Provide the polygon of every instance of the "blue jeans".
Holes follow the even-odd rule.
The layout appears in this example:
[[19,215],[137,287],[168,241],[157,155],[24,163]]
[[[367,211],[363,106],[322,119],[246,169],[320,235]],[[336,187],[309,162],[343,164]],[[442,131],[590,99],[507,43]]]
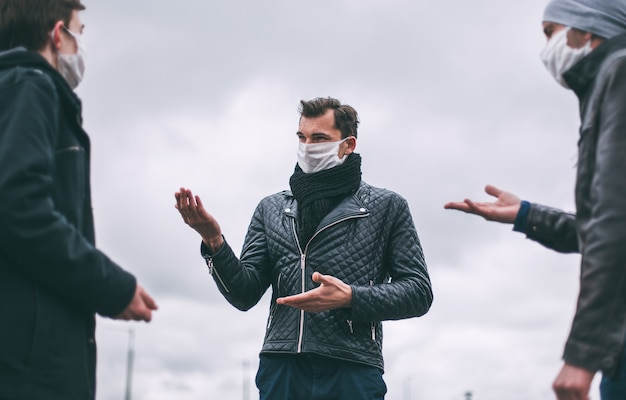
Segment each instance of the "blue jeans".
[[600,385],[601,400],[622,400],[626,399],[626,345],[625,347],[617,375],[613,377],[609,377],[603,376]]
[[261,400],[383,400],[387,389],[382,377],[383,372],[375,367],[365,365],[312,354],[261,354],[259,367],[256,377],[256,384],[259,390]]

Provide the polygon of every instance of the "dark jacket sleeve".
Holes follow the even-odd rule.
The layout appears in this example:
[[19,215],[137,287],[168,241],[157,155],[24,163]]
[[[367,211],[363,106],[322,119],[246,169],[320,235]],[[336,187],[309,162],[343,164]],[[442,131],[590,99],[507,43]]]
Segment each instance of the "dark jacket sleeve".
[[374,321],[395,320],[420,316],[426,313],[432,304],[433,298],[431,284],[419,238],[406,200],[398,196],[394,200],[393,214],[390,219],[391,229],[388,241],[385,247],[384,268],[388,273],[389,281],[369,286],[362,286],[352,285],[352,317],[354,321]]
[[529,239],[536,241],[546,247],[562,253],[573,253],[579,251],[575,214],[564,212],[560,210],[533,203],[530,206],[524,232]]
[[210,271],[220,291],[229,303],[241,311],[247,311],[259,302],[271,282],[271,266],[268,259],[267,242],[263,219],[263,201],[257,207],[254,213],[247,232],[240,261],[226,241],[222,247],[216,254],[211,254],[208,248],[202,244],[201,249],[202,255],[206,260]]
[[108,316],[115,316],[128,305],[133,296],[136,284],[134,277],[120,268],[99,251],[56,209],[52,195],[55,165],[55,144],[60,114],[58,97],[50,78],[36,70],[19,70],[15,73],[4,74],[0,82],[0,169],[0,253],[5,262],[0,268],[13,268],[46,290],[75,304],[79,307]]
[[580,233],[583,239],[580,293],[572,328],[565,349],[564,358],[567,363],[593,370],[612,370],[617,365],[624,339],[626,318],[626,64],[623,60],[615,63],[609,69],[597,89],[601,91],[596,131],[583,127],[581,134],[581,153],[585,159],[579,161],[590,168],[582,173],[591,173],[589,188],[577,188],[577,197],[579,190],[589,190],[589,215],[581,216]]

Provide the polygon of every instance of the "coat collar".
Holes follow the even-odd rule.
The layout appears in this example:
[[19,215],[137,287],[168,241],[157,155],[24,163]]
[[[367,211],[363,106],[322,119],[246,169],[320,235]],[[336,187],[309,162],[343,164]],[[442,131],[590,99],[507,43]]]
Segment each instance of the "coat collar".
[[606,41],[601,44],[584,58],[576,64],[570,69],[564,73],[563,77],[568,85],[575,93],[581,102],[589,95],[590,91],[603,63],[609,55],[621,49],[626,48],[626,33]]
[[[369,209],[362,203],[361,196],[368,187],[369,186],[362,181],[360,187],[356,193],[345,198],[327,215],[321,220],[318,230],[322,227],[333,224],[346,218],[361,217],[365,217],[369,216]],[[298,209],[297,208],[297,202],[290,191],[285,191],[281,193],[288,198],[288,205],[284,208],[283,213],[291,218],[296,218]]]
[[57,70],[42,56],[38,52],[29,51],[25,48],[21,47],[17,47],[6,51],[0,52],[0,71],[12,68],[19,67],[31,68],[39,70],[46,73],[51,79],[59,95],[61,101],[70,107],[70,112],[74,115],[78,115],[82,125],[82,104],[80,99]]

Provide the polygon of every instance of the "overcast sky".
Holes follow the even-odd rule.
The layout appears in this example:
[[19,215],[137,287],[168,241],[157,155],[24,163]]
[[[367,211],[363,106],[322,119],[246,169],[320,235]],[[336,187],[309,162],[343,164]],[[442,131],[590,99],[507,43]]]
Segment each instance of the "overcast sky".
[[[254,381],[270,298],[266,296],[247,314],[232,308],[218,292],[199,253],[200,237],[183,223],[174,206],[174,191],[185,185],[201,196],[207,208],[218,220],[229,243],[239,252],[252,213],[260,198],[287,188],[295,162],[299,100],[329,95],[357,108],[361,121],[357,150],[363,157],[363,177],[368,183],[396,191],[408,200],[421,239],[436,296],[431,311],[422,318],[384,323],[387,400],[463,400],[465,391],[473,391],[475,400],[552,400],[551,383],[560,368],[562,351],[570,326],[578,290],[579,256],[556,254],[512,231],[510,227],[442,208],[447,201],[469,198],[487,200],[482,190],[487,182],[509,190],[525,199],[572,210],[578,119],[576,97],[556,84],[538,59],[544,43],[540,23],[546,0],[500,1],[318,0],[162,1],[85,0],[87,76],[77,91],[84,102],[85,127],[93,139],[92,182],[98,246],[138,278],[161,306],[151,324],[132,324],[99,319],[98,400],[120,400],[124,394],[128,329],[135,329],[134,400],[241,399],[247,381],[251,399],[258,398]],[[592,399],[599,399],[596,378]]]

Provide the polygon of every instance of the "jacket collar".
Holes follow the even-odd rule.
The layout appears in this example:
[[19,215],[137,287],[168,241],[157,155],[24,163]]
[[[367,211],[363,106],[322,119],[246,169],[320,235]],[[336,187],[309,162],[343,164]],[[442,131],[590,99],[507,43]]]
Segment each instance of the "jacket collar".
[[608,56],[618,50],[626,48],[626,34],[624,34],[605,41],[570,69],[564,73],[563,77],[568,85],[575,93],[581,102],[587,97],[594,82],[603,63]]
[[[346,218],[361,217],[365,217],[369,215],[369,210],[364,205],[360,198],[363,193],[368,187],[368,185],[362,181],[359,189],[356,193],[345,198],[330,212],[322,220],[318,228],[333,224]],[[290,217],[295,218],[297,215],[297,202],[290,191],[285,191],[281,193],[290,200],[290,204],[283,211],[284,214]]]
[[33,68],[46,73],[52,80],[62,102],[69,105],[72,109],[71,112],[81,116],[82,104],[80,99],[57,70],[42,56],[38,52],[29,51],[23,47],[17,47],[6,51],[0,52],[0,71],[17,67]]

